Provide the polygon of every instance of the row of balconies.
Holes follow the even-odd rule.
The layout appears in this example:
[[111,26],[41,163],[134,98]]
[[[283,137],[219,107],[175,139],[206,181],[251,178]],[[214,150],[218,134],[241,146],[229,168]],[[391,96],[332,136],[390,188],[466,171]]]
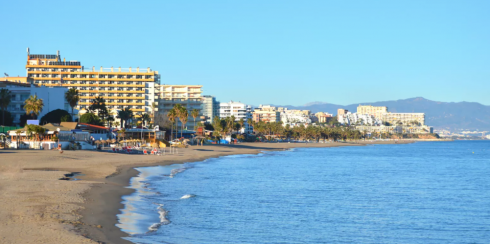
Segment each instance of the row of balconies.
[[[82,80],[97,81],[101,80],[106,81],[150,81],[154,81],[154,79],[152,78],[147,79],[121,78],[92,78],[72,77],[63,77],[63,80],[74,80],[78,81]],[[27,76],[36,80],[45,79],[47,78],[59,80],[62,77],[56,76],[52,77],[48,76],[43,76],[30,74]]]

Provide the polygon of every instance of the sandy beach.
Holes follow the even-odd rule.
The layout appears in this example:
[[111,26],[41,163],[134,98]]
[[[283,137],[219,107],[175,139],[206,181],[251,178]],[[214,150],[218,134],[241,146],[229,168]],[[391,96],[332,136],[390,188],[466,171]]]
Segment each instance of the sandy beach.
[[[142,166],[165,165],[178,163],[202,161],[208,158],[237,154],[256,154],[266,150],[282,150],[291,148],[312,147],[361,146],[368,144],[395,144],[393,140],[379,142],[341,143],[244,143],[237,145],[220,145],[194,146],[184,149],[179,149],[177,154],[162,156],[132,155],[90,151],[64,151],[63,155],[56,151],[30,150],[0,150],[0,215],[0,243],[131,243],[122,239],[126,234],[116,227],[117,220],[116,216],[122,207],[121,196],[132,193],[131,189],[124,188],[129,184],[129,179],[139,173],[133,168]],[[79,172],[75,180],[59,180],[74,172]],[[410,143],[413,141],[397,141],[398,144]]]

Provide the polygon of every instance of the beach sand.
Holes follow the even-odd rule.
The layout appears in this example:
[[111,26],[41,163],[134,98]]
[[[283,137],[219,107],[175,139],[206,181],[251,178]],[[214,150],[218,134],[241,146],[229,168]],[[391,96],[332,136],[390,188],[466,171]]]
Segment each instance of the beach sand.
[[[338,143],[244,143],[237,145],[223,145],[191,146],[185,149],[179,149],[177,154],[163,156],[118,154],[114,153],[90,151],[64,151],[63,155],[56,151],[32,150],[0,150],[0,232],[0,244],[13,243],[131,243],[120,238],[127,235],[116,227],[117,215],[122,207],[121,196],[132,193],[132,189],[127,189],[130,178],[137,175],[136,167],[201,161],[209,158],[237,154],[255,154],[265,150],[281,150],[300,147],[316,147],[361,146],[367,144],[394,144],[393,140],[384,142]],[[80,172],[80,175],[74,177],[80,180],[59,180],[71,172]],[[398,141],[397,144],[410,143],[413,141]]]

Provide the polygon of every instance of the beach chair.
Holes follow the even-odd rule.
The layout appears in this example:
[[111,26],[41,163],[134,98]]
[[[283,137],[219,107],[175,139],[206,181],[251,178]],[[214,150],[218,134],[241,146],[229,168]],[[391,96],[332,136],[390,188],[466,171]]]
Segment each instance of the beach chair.
[[116,148],[116,152],[119,153],[120,149],[118,148]]
[[129,149],[126,149],[127,153],[130,154],[131,153],[131,149],[127,148]]
[[115,152],[116,152],[116,148],[112,148],[112,151]]
[[143,150],[143,153],[144,155],[148,155],[147,150]]

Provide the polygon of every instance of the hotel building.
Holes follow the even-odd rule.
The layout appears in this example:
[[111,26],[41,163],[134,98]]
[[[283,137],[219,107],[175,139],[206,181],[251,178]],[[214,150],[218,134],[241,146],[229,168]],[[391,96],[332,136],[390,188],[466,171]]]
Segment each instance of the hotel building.
[[367,114],[372,115],[376,118],[381,119],[383,115],[384,114],[388,112],[388,108],[385,106],[381,106],[363,105],[359,105],[357,108],[357,114]]
[[26,65],[27,77],[33,80],[33,84],[38,86],[76,88],[80,94],[80,101],[76,109],[85,109],[89,107],[91,100],[98,96],[103,97],[106,101],[107,108],[114,116],[118,109],[130,108],[137,117],[144,113],[151,113],[151,106],[155,99],[154,86],[160,83],[160,76],[157,71],[153,71],[149,68],[145,69],[135,68],[103,68],[97,69],[94,67],[87,69],[78,61],[68,61],[62,60],[59,51],[55,54],[30,54],[29,47],[27,50],[27,63]]
[[414,124],[421,125],[425,125],[425,113],[383,113],[381,119],[383,122],[387,122],[393,125],[401,124],[406,125],[416,125]]
[[[202,114],[202,85],[157,85],[155,93],[157,94],[158,110],[159,113],[168,113],[175,105],[180,104],[187,109],[189,116],[187,122],[185,126],[189,129],[194,129],[194,119],[191,115],[192,110],[195,109],[199,110],[199,115],[196,119],[196,124],[201,121],[200,117]],[[178,125],[180,130],[181,123],[179,119]]]

